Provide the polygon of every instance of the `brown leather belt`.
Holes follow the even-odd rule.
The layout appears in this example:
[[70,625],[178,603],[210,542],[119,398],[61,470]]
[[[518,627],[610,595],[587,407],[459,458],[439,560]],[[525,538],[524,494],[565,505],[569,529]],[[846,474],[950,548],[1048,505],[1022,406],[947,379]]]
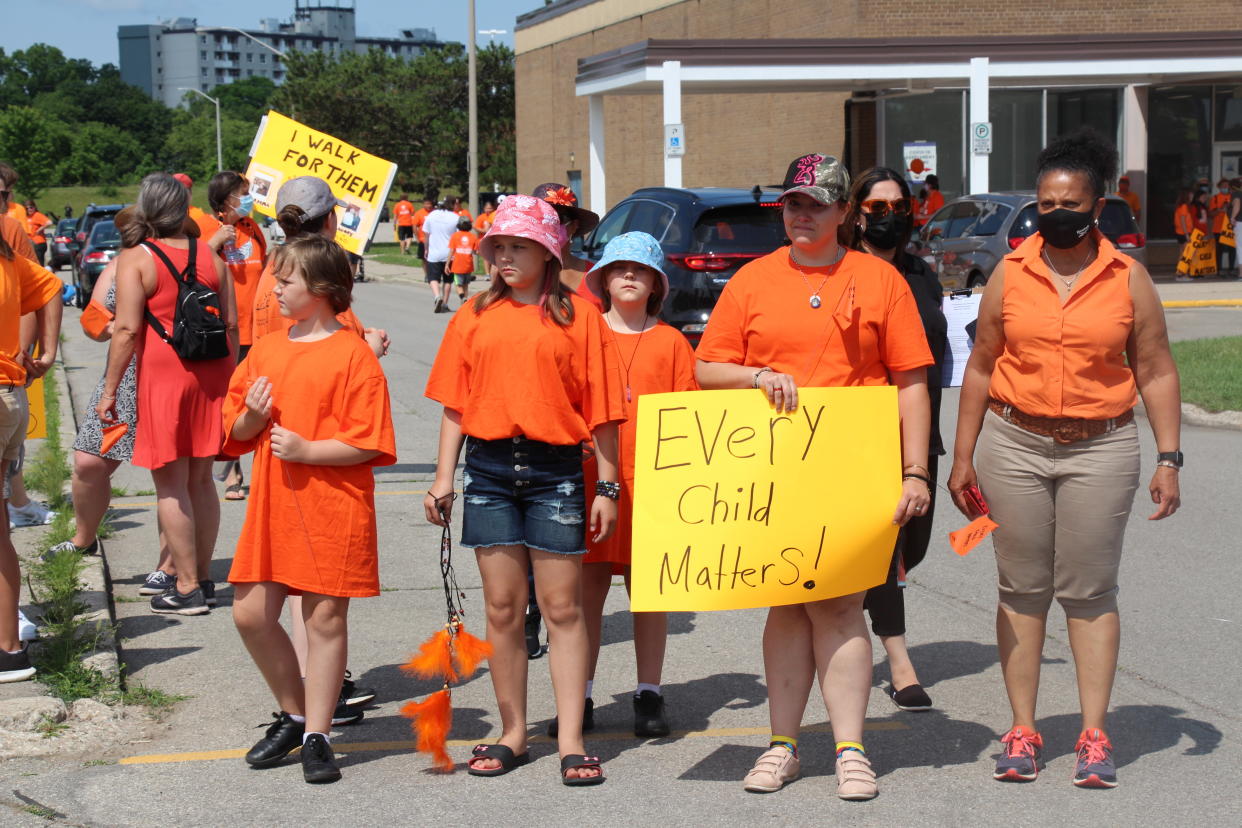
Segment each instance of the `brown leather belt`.
[[1132,422],[1134,414],[1131,409],[1116,417],[1103,420],[1075,418],[1046,418],[1026,414],[1011,405],[994,398],[988,397],[988,408],[1008,422],[1031,433],[1052,438],[1056,443],[1069,444],[1112,432]]

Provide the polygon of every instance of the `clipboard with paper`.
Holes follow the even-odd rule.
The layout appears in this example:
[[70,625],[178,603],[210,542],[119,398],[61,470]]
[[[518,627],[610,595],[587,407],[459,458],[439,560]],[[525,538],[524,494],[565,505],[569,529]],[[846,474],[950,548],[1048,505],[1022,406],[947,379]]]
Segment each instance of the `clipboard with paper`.
[[982,294],[967,290],[951,292],[942,298],[942,308],[947,324],[947,344],[943,372],[943,387],[961,387],[966,365],[974,345],[976,328]]

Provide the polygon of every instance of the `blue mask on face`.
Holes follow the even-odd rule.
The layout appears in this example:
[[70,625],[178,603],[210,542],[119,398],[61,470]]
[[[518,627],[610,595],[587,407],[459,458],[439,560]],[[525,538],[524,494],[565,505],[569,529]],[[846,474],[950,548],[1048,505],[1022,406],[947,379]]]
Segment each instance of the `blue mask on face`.
[[246,217],[252,212],[254,205],[254,197],[248,193],[240,197],[238,206],[236,208],[236,213],[241,217]]

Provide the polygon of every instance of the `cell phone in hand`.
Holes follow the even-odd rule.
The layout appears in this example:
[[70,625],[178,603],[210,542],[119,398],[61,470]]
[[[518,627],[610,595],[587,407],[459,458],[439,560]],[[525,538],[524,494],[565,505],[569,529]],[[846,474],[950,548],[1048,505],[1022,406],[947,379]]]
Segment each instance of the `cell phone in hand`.
[[972,484],[963,491],[963,497],[967,504],[975,515],[981,515],[988,514],[990,510],[978,486]]

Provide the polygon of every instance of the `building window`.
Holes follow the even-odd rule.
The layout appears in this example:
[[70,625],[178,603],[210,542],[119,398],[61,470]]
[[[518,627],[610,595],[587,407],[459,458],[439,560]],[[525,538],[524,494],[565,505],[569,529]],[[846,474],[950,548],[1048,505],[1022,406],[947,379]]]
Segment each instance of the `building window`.
[[1143,205],[1146,216],[1148,236],[1156,238],[1169,238],[1173,236],[1173,215],[1179,191],[1193,187],[1199,178],[1211,176],[1212,154],[1211,122],[1212,118],[1212,88],[1208,86],[1166,86],[1151,88],[1149,93],[1148,116],[1147,203]]
[[200,43],[205,45],[207,42],[207,38],[205,35],[201,35],[200,38]]
[[207,59],[207,52],[206,50],[202,50],[201,52],[200,50],[200,59],[205,60]]
[[201,71],[201,75],[205,76],[208,74],[208,70],[206,67],[202,67]]
[[248,51],[246,55],[247,59],[247,62],[253,62],[253,54],[249,52]]
[[266,63],[266,53],[261,53],[259,56],[259,62],[262,63]]

